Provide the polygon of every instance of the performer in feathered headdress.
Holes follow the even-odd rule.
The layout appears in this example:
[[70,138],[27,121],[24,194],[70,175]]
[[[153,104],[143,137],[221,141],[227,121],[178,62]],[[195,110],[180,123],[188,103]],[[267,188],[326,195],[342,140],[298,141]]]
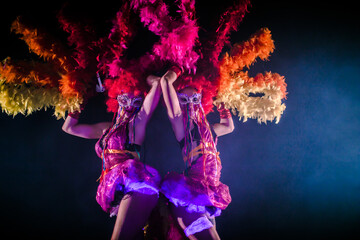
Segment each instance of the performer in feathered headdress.
[[[186,236],[190,238],[211,239],[219,237],[213,224],[213,217],[220,215],[221,210],[225,209],[231,201],[228,187],[220,182],[221,162],[216,147],[216,141],[217,137],[233,132],[234,127],[229,108],[245,121],[249,118],[257,118],[259,122],[271,121],[275,119],[277,123],[285,107],[281,100],[286,97],[286,85],[282,76],[268,72],[252,78],[242,69],[251,65],[258,57],[263,60],[267,59],[274,48],[269,29],[263,28],[248,40],[234,45],[230,52],[219,58],[221,52],[225,44],[229,43],[229,33],[236,29],[247,11],[249,0],[239,0],[222,15],[218,29],[212,38],[199,39],[197,26],[195,20],[195,0],[182,0],[176,1],[182,15],[180,20],[169,17],[165,4],[154,5],[154,1],[135,1],[131,3],[141,14],[143,23],[148,26],[151,31],[161,36],[162,46],[157,48],[156,54],[162,59],[166,60],[174,66],[161,78],[161,86],[170,121],[174,130],[175,135],[181,147],[185,164],[185,170],[183,174],[171,173],[164,177],[161,187],[161,191],[172,203],[175,218],[183,229]],[[220,122],[211,126],[206,119],[206,114],[211,111],[215,104],[220,114]],[[189,31],[184,34],[183,29]]]
[[[145,139],[146,127],[149,120],[158,103],[161,91],[159,82],[160,78],[152,75],[148,76],[145,81],[145,74],[151,64],[151,54],[147,54],[139,59],[130,62],[123,57],[124,52],[133,33],[130,27],[130,10],[127,4],[124,4],[114,20],[114,25],[109,36],[99,40],[96,45],[100,47],[98,58],[99,74],[107,76],[104,86],[107,91],[108,99],[106,103],[109,111],[115,113],[114,122],[105,122],[91,125],[78,123],[79,113],[70,113],[63,126],[63,130],[68,133],[79,137],[99,139],[95,147],[96,153],[102,160],[103,168],[96,196],[97,201],[104,211],[108,212],[112,216],[117,216],[113,232],[112,239],[133,239],[143,235],[143,228],[158,200],[159,192],[160,177],[157,170],[143,163],[140,159],[141,145]],[[145,58],[147,61],[141,65]]]
[[[70,21],[64,12],[59,12],[58,19],[63,29],[70,34],[68,39],[70,48],[65,46],[45,32],[30,26],[19,18],[14,22],[12,27],[28,45],[30,50],[42,58],[44,62],[28,61],[13,61],[7,58],[0,66],[1,85],[0,102],[2,109],[12,116],[18,113],[29,114],[34,111],[49,107],[55,107],[55,114],[57,118],[65,117],[65,112],[69,113],[63,125],[63,130],[68,133],[82,138],[99,139],[95,147],[96,152],[102,160],[102,172],[96,198],[101,208],[112,216],[117,215],[116,221],[113,232],[113,239],[123,238],[132,239],[139,235],[143,235],[142,229],[158,199],[160,176],[156,170],[140,161],[140,151],[141,145],[145,138],[145,130],[148,122],[159,100],[161,91],[159,82],[160,78],[148,74],[157,65],[153,53],[148,53],[137,59],[126,60],[123,55],[133,34],[131,26],[129,5],[125,3],[117,14],[109,36],[98,39],[90,26],[85,26],[78,21]],[[82,107],[88,99],[95,93],[95,89],[102,91],[104,87],[109,97],[106,102],[109,111],[114,113],[114,118],[112,122],[103,122],[95,124],[82,124],[78,122]],[[95,88],[94,79],[95,74],[106,77],[104,85],[99,80],[99,85]]]
[[147,78],[148,83],[151,87],[150,91],[144,96],[146,92],[141,87],[138,80],[133,77],[129,72],[124,71],[119,74],[118,78],[105,81],[105,87],[108,91],[109,98],[107,102],[109,111],[115,111],[115,117],[113,122],[105,122],[91,125],[85,124],[79,124],[77,118],[78,114],[69,114],[63,126],[63,130],[70,134],[84,138],[95,139],[99,139],[95,147],[96,153],[102,160],[103,170],[100,179],[100,183],[96,195],[96,199],[104,211],[110,213],[110,216],[117,216],[113,232],[112,239],[132,239],[137,236],[143,234],[142,229],[146,222],[152,210],[157,204],[160,179],[158,172],[153,168],[143,163],[140,159],[141,146],[145,138],[146,126],[159,100],[160,96],[159,77],[151,76]]

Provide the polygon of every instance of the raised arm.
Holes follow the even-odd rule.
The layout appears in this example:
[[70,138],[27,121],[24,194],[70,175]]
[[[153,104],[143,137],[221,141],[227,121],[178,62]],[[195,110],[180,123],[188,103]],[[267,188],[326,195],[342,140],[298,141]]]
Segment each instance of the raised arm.
[[184,138],[185,134],[184,131],[183,122],[183,118],[181,109],[177,94],[173,84],[177,78],[177,74],[174,71],[170,70],[165,73],[165,75],[161,78],[160,83],[163,96],[169,118],[170,121],[177,140],[180,141]]
[[160,79],[161,78],[153,75],[151,75],[146,78],[147,82],[151,87],[150,91],[148,93],[145,98],[142,106],[137,116],[138,120],[139,123],[143,123],[146,124],[149,120],[157,105],[159,101],[161,93],[160,84],[159,85]]
[[110,122],[103,122],[95,124],[78,124],[78,119],[68,115],[62,127],[62,130],[67,133],[76,136],[83,138],[90,139],[98,139],[102,136],[103,132],[104,131],[112,125],[112,123]]
[[213,125],[214,132],[215,132],[217,136],[222,136],[230,133],[234,130],[234,126],[233,119],[232,119],[230,111],[227,109],[226,110],[223,103],[218,107],[218,111],[220,114],[220,123],[217,123]]
[[148,93],[145,98],[142,106],[135,120],[135,143],[141,145],[143,142],[145,138],[146,128],[147,124],[151,117],[159,101],[161,93],[160,84],[159,85],[160,77],[155,76],[151,75],[146,78],[147,82],[151,87],[150,91]]

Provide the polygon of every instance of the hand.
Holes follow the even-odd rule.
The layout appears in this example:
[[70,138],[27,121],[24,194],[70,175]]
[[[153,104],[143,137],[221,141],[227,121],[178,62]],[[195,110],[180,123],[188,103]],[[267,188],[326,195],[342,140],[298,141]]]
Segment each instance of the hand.
[[224,103],[220,103],[220,104],[217,108],[218,111],[220,115],[221,120],[222,119],[227,119],[231,118],[231,115],[230,110],[225,108],[225,104]]
[[146,80],[148,85],[151,86],[152,86],[157,83],[159,83],[160,79],[160,77],[152,75],[149,75]]
[[80,117],[81,112],[83,111],[87,102],[87,101],[86,97],[83,101],[84,102],[80,104],[80,109],[72,112],[69,112],[68,115],[69,116],[73,118],[78,120]]
[[79,111],[75,111],[73,112],[69,112],[68,115],[69,116],[74,119],[78,119],[77,120],[80,118],[80,112]]
[[176,73],[177,77],[179,77],[184,71],[183,67],[175,66],[176,65],[172,66],[169,70],[170,71],[172,71]]
[[217,110],[220,111],[224,109],[225,109],[225,105],[222,101],[220,104],[220,105],[217,106]]
[[177,73],[170,69],[163,75],[163,79],[166,79],[164,80],[171,84],[175,82],[178,76],[177,77]]

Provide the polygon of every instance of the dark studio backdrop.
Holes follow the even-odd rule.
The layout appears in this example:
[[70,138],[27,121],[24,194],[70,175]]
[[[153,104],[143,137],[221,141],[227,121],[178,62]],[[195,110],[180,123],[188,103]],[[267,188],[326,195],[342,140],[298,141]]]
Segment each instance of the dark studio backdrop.
[[[259,125],[255,119],[240,123],[234,115],[235,132],[219,139],[218,147],[223,165],[221,181],[230,186],[233,201],[217,220],[217,229],[223,239],[360,239],[360,115],[360,27],[356,22],[358,13],[354,2],[312,1],[252,1],[252,6],[237,31],[231,34],[231,43],[248,39],[251,34],[263,27],[268,27],[272,32],[276,49],[267,62],[257,61],[249,70],[252,76],[259,72],[272,71],[285,76],[288,87],[288,98],[285,102],[287,107],[279,124],[271,123]],[[101,161],[96,155],[94,149],[95,140],[87,140],[68,135],[60,130],[64,120],[56,120],[52,110],[37,112],[27,117],[20,115],[12,117],[0,112],[0,197],[1,235],[17,239],[23,238],[50,239],[109,239],[115,220],[102,211],[95,199],[98,178],[101,172]],[[66,34],[61,32],[55,18],[56,12],[63,5],[61,1],[51,2],[29,1],[25,3],[12,1],[2,7],[0,30],[1,37],[0,54],[1,60],[10,55],[13,59],[33,58],[26,46],[10,29],[11,22],[19,15],[25,15],[44,27],[57,36],[66,40]],[[180,171],[183,166],[180,153],[163,105],[159,104],[148,127],[144,153],[147,163],[157,168],[163,176],[170,170]],[[74,3],[68,5],[78,16],[93,20],[99,29],[107,30],[120,5],[120,1],[105,1],[98,2]],[[197,1],[197,16],[203,29],[212,29],[217,25],[219,15],[232,1]],[[103,95],[90,100],[81,117],[80,122],[89,123],[111,120],[113,115],[106,113]],[[155,37],[143,28],[130,48],[134,56],[144,53],[150,48]],[[208,116],[210,122],[218,121],[218,115],[215,111]]]

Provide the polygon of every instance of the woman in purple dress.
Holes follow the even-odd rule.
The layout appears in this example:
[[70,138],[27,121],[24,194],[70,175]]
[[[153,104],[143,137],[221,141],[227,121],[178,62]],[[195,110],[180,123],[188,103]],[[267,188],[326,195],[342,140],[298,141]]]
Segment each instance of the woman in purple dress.
[[96,197],[97,201],[104,211],[108,212],[111,216],[118,215],[113,230],[112,239],[136,239],[144,235],[142,230],[152,210],[157,203],[159,190],[160,177],[157,171],[153,168],[144,164],[140,160],[140,148],[145,138],[146,126],[152,114],[158,103],[161,93],[159,81],[160,77],[148,76],[147,81],[151,88],[144,99],[145,91],[135,84],[131,74],[124,73],[122,77],[115,80],[107,80],[105,84],[108,91],[109,98],[107,102],[108,110],[115,112],[116,116],[114,122],[103,122],[91,125],[85,124],[78,124],[78,118],[77,114],[70,114],[66,119],[62,129],[69,134],[88,139],[99,139],[95,147],[96,153],[102,160],[103,169]]
[[220,182],[221,162],[216,147],[216,142],[213,137],[221,136],[232,132],[234,128],[233,122],[229,110],[223,108],[217,109],[220,113],[220,122],[210,126],[206,118],[202,104],[202,92],[204,85],[199,81],[180,79],[180,82],[175,89],[174,82],[182,71],[177,68],[172,67],[160,80],[162,91],[168,114],[175,136],[181,147],[185,166],[185,170],[183,174],[173,173],[168,174],[163,180],[160,191],[167,197],[172,204],[172,211],[179,224],[184,231],[185,235],[191,239],[220,239],[214,225],[214,217],[219,216],[222,210],[226,208],[231,201],[228,186]]

